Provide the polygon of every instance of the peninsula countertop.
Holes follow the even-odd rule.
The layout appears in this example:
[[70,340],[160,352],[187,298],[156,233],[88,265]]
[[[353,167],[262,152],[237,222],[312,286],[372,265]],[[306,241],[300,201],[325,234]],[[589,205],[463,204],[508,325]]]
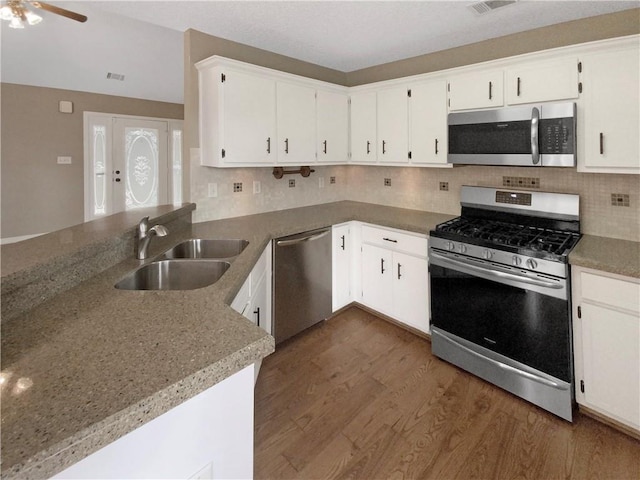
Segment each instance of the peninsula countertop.
[[115,265],[2,324],[2,478],[47,478],[274,351],[274,338],[228,307],[269,241],[274,238],[352,220],[357,220],[424,233],[453,216],[353,202],[338,202],[196,224],[173,235],[155,239],[151,245],[152,257],[185,238],[242,238],[250,242],[219,281],[209,287],[188,291],[126,291],[115,289],[114,284],[123,276],[141,264],[132,257]]
[[[131,257],[89,278],[2,325],[2,460],[3,478],[47,478],[274,351],[274,338],[228,307],[270,239],[354,220],[426,234],[438,224],[455,216],[348,201],[344,201],[195,224],[163,238],[155,238],[151,245],[151,259],[179,241],[189,238],[235,238],[248,240],[249,244],[218,282],[208,287],[189,291],[126,291],[114,289],[114,283],[141,263]],[[624,267],[625,262],[613,260],[598,253],[619,242],[585,236],[569,259],[600,269],[638,276],[638,267]],[[624,246],[636,249],[631,263],[637,260],[638,242],[627,242]]]

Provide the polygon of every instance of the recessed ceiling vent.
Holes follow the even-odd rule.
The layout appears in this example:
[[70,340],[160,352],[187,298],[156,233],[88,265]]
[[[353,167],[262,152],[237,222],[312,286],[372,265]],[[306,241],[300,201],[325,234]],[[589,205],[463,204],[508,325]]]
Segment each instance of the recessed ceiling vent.
[[107,78],[108,79],[115,80],[124,81],[125,77],[125,75],[124,74],[120,74],[109,72],[108,71],[106,79]]
[[474,4],[468,5],[468,8],[473,11],[477,15],[483,15],[500,8],[516,3],[516,0],[485,0],[487,1],[479,2]]

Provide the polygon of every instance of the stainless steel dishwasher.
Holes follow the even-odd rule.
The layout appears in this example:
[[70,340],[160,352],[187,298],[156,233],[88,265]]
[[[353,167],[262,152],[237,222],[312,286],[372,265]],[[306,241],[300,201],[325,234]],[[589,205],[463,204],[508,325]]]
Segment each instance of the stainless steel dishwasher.
[[274,246],[273,334],[277,344],[293,336],[307,328],[329,317],[332,312],[332,254],[331,227],[328,227],[276,239]]

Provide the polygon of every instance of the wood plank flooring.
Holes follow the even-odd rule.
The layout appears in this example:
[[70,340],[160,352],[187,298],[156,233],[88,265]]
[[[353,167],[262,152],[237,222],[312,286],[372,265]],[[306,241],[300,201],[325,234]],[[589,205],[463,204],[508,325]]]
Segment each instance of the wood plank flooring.
[[255,453],[254,473],[256,479],[525,479],[640,479],[640,442],[601,423],[579,414],[572,425],[433,356],[429,342],[355,307],[297,336],[264,360],[256,386]]

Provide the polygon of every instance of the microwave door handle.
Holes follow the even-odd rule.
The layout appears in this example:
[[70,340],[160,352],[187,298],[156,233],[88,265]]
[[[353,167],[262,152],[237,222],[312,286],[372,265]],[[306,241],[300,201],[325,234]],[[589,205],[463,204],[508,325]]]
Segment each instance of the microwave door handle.
[[538,142],[539,120],[539,110],[536,106],[532,108],[531,125],[531,142],[532,162],[535,166],[539,163],[540,159],[540,155]]

